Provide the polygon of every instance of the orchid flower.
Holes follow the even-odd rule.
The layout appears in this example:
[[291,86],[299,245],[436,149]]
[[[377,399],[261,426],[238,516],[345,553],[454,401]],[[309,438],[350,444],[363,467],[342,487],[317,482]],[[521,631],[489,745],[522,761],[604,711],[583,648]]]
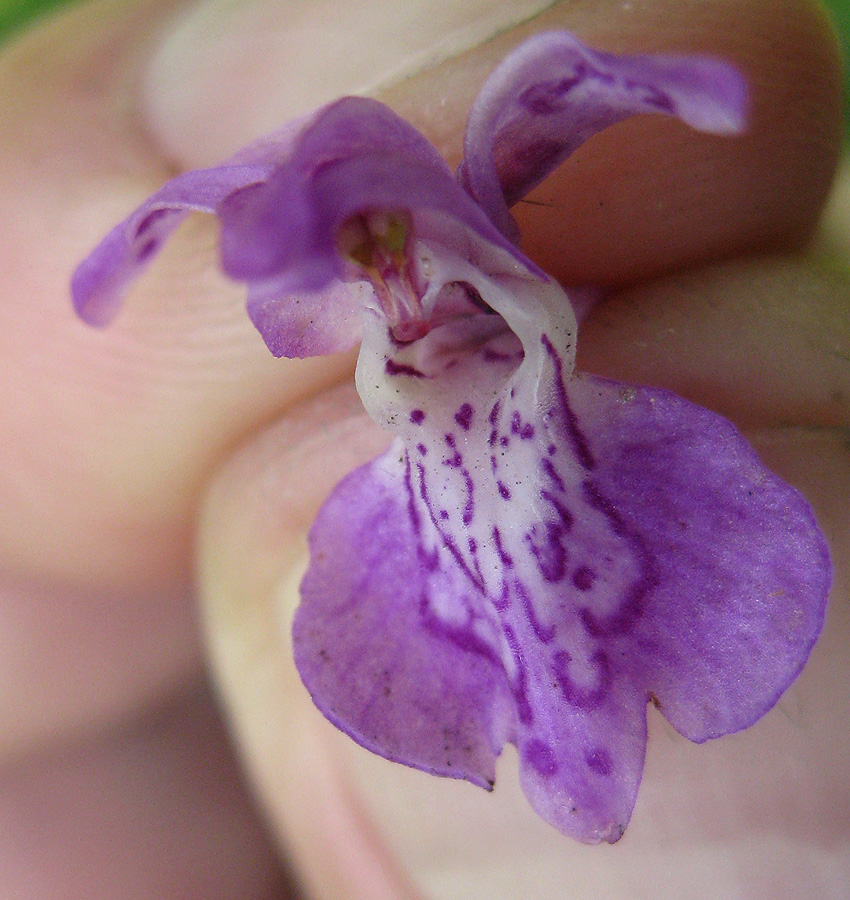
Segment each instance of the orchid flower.
[[297,667],[319,710],[358,742],[383,757],[492,788],[497,757],[506,742],[517,746],[524,790],[538,813],[563,832],[586,842],[617,841],[633,810],[644,763],[647,705],[652,702],[679,733],[697,743],[748,727],[768,711],[799,673],[822,627],[831,571],[827,547],[804,498],[765,469],[732,423],[664,390],[622,384],[574,371],[577,322],[569,295],[521,252],[510,208],[594,133],[636,113],[661,113],[706,132],[731,136],[744,128],[747,89],[737,71],[705,57],[613,56],[586,48],[568,33],[535,36],[507,57],[486,82],[470,113],[462,163],[456,176],[423,136],[376,100],[345,97],[252,146],[221,166],[176,177],[115,228],[77,271],[72,285],[76,310],[87,323],[104,324],[116,313],[121,295],[190,210],[212,212],[221,220],[223,270],[247,285],[249,315],[274,355],[297,357],[337,352],[362,341],[355,381],[368,413],[397,437],[387,453],[349,475],[328,498],[310,533],[310,561],[292,634]]

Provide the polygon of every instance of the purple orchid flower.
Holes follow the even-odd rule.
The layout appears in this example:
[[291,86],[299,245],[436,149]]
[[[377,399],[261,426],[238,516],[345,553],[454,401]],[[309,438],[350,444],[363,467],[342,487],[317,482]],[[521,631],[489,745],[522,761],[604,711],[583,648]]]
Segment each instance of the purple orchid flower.
[[190,210],[204,210],[221,218],[223,269],[248,287],[248,312],[274,355],[305,356],[340,351],[362,339],[356,382],[367,411],[398,438],[387,453],[346,477],[325,503],[310,533],[311,558],[293,628],[296,664],[319,709],[358,743],[392,760],[490,788],[496,759],[506,741],[518,747],[523,788],[536,811],[557,828],[585,842],[616,841],[629,820],[644,766],[647,703],[651,701],[681,735],[698,742],[747,728],[768,711],[800,671],[822,627],[831,571],[826,543],[804,498],[766,470],[731,423],[664,390],[630,386],[573,371],[577,322],[567,294],[519,251],[510,207],[598,130],[637,113],[663,113],[709,133],[735,134],[744,127],[745,84],[733,69],[712,59],[652,56],[619,57],[587,49],[567,33],[537,35],[509,56],[487,81],[471,112],[457,178],[423,136],[375,100],[344,98],[246,150],[221,167],[182,175],[165,186],[108,235],[73,277],[74,302],[83,320],[102,325],[115,313],[120,295]]

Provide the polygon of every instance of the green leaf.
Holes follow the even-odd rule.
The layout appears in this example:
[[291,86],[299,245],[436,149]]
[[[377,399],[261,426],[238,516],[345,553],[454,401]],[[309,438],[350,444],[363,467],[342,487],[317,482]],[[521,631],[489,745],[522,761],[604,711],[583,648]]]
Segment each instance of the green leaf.
[[850,0],[823,0],[825,6],[830,13],[841,43],[843,51],[845,71],[844,87],[845,134],[850,138],[850,72],[848,72],[848,60],[850,60]]
[[4,41],[12,34],[37,17],[61,5],[65,5],[74,0],[0,0],[0,42]]

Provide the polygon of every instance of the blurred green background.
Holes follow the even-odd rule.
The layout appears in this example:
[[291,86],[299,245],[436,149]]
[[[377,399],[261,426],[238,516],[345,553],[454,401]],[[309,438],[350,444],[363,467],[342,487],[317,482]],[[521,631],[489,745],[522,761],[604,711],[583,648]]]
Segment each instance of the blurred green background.
[[[15,31],[36,17],[73,0],[0,0],[0,42]],[[850,138],[850,71],[848,71],[848,60],[850,60],[850,0],[820,0],[832,14],[844,48],[845,64],[845,125]]]

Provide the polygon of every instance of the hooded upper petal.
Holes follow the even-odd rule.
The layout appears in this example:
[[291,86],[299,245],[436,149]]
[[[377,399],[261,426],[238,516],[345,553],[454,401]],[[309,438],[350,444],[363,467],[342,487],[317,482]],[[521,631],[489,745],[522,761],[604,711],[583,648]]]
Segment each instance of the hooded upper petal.
[[508,210],[594,134],[626,118],[642,113],[656,113],[676,117],[697,130],[724,135],[739,133],[746,126],[747,86],[738,70],[713,58],[653,55],[620,56],[590,49],[566,31],[538,34],[511,53],[486,81],[470,112],[464,143],[464,158],[458,171],[459,181],[505,235],[517,240],[518,230]]
[[446,237],[447,229],[458,226],[512,255],[515,262],[541,277],[542,273],[497,230],[475,202],[455,182],[450,169],[436,150],[418,131],[378,101],[349,96],[322,109],[300,135],[284,165],[248,198],[223,209],[222,257],[225,271],[235,278],[252,282],[275,277],[294,290],[316,290],[334,279],[363,278],[362,273],[352,272],[342,259],[336,243],[339,230],[351,217],[374,210],[405,210],[414,218],[413,229],[419,237]]

